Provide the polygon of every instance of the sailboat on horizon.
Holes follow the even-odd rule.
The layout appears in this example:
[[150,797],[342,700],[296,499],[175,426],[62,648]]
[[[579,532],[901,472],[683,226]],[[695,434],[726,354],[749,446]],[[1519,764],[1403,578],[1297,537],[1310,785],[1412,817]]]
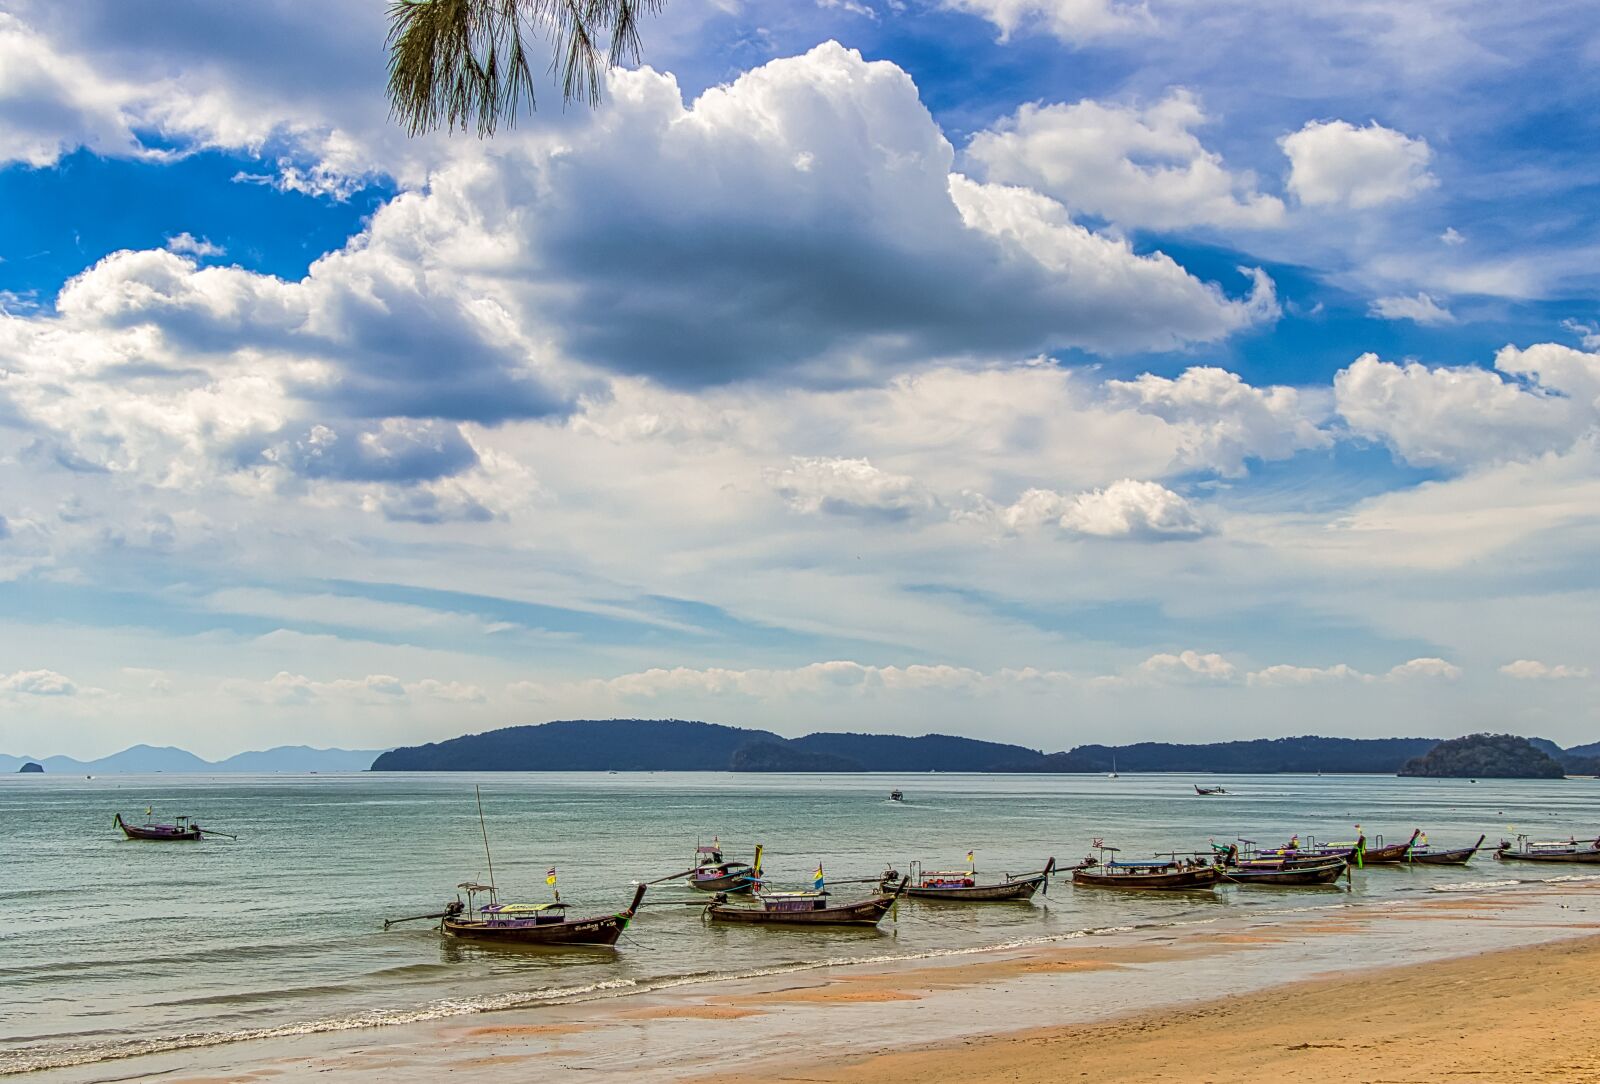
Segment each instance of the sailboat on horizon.
[[1107,773],[1107,778],[1114,779],[1120,778],[1116,769],[1116,759],[1113,753],[1112,759],[1113,763],[1111,772]]

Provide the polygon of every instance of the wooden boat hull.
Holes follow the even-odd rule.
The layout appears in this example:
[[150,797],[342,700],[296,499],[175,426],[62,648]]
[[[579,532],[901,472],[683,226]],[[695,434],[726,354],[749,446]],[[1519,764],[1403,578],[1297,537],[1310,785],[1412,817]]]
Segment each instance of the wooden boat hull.
[[[993,902],[1030,900],[1055,870],[1055,860],[1052,856],[1040,872],[1010,879],[1001,883],[986,885],[938,887],[907,885],[903,893],[908,897],[925,900],[955,902]],[[883,890],[887,891],[894,886],[886,883]]]
[[197,827],[180,828],[175,826],[159,825],[130,825],[117,814],[114,823],[123,833],[127,839],[147,841],[201,841],[203,832]]
[[442,920],[441,929],[448,936],[479,942],[518,946],[614,946],[629,922],[626,916],[612,915],[537,926],[528,926],[448,919]]
[[936,888],[907,887],[905,896],[916,899],[957,902],[1023,901],[1031,899],[1044,881],[1044,874],[1000,884]]
[[1367,847],[1362,856],[1363,865],[1386,864],[1398,864],[1406,861],[1407,855],[1421,831],[1417,831],[1404,843],[1392,844],[1377,848]]
[[857,903],[807,911],[772,911],[751,907],[734,907],[714,902],[705,909],[712,921],[757,925],[780,926],[838,926],[875,927],[889,911],[895,900],[895,895],[874,897]]
[[447,936],[484,943],[518,947],[613,947],[633,918],[646,892],[647,885],[638,885],[632,903],[621,913],[547,923],[450,917],[442,918],[440,929]]
[[1221,871],[1223,878],[1234,884],[1271,887],[1283,886],[1287,887],[1331,884],[1346,873],[1349,865],[1342,860],[1337,859],[1317,865],[1304,865],[1288,864],[1278,867],[1246,866],[1225,868]]
[[754,882],[751,874],[744,872],[720,877],[699,879],[690,878],[689,883],[693,888],[701,891],[734,894],[749,894],[752,890]]
[[1484,837],[1480,837],[1479,841],[1470,847],[1436,851],[1414,851],[1404,859],[1408,864],[1440,865],[1465,865],[1474,857],[1482,845]]
[[1221,872],[1214,867],[1208,867],[1152,873],[1110,873],[1103,867],[1089,867],[1073,870],[1073,882],[1074,886],[1151,891],[1175,891],[1213,888],[1221,878]]
[[1535,862],[1592,864],[1600,863],[1600,850],[1586,849],[1571,851],[1553,851],[1549,852],[1515,851],[1504,849],[1497,849],[1494,856],[1501,861],[1526,861]]

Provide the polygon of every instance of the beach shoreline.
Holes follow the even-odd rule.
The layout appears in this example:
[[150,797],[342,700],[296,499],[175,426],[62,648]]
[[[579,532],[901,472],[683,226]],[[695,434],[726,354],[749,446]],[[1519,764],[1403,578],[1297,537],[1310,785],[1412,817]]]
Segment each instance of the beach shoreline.
[[928,1080],[959,1079],[977,1084],[1054,1081],[1066,1076],[1091,1080],[1334,1084],[1425,1084],[1457,1080],[1579,1082],[1600,1081],[1600,1053],[1587,1038],[1600,1015],[1593,977],[1600,968],[1600,933],[1586,937],[1358,974],[1302,980],[1250,994],[1117,1017],[1110,1020],[963,1038],[930,1048],[816,1062],[759,1064],[695,1078],[695,1084],[734,1084],[753,1075],[771,1084],[919,1084]]
[[[1544,957],[1600,964],[1600,907],[1591,911],[1595,884],[1578,882],[1383,904],[1296,906],[1292,895],[1275,915],[1226,916],[1163,927],[1109,930],[1074,938],[932,958],[881,961],[739,978],[719,978],[630,994],[384,1027],[272,1038],[161,1053],[30,1074],[23,1079],[102,1082],[154,1076],[188,1082],[291,1080],[321,1075],[420,1082],[463,1070],[490,1080],[523,1079],[536,1071],[584,1071],[588,1079],[730,1080],[752,1074],[775,1080],[925,1079],[936,1064],[976,1081],[1041,1079],[1060,1074],[1060,1058],[1089,1059],[1081,1044],[1111,1048],[1148,1040],[1149,1045],[1096,1064],[1127,1079],[1168,1079],[1214,1041],[1219,1026],[1273,1055],[1257,1059],[1282,1071],[1271,1079],[1322,1080],[1300,1055],[1321,1050],[1317,1063],[1339,1064],[1342,1080],[1360,1080],[1361,1049],[1337,1050],[1318,1017],[1347,1013],[1362,988],[1385,989],[1399,981],[1416,1013],[1443,1021],[1471,1015],[1451,1000],[1450,982],[1497,986],[1522,999],[1530,995],[1526,961]],[[1575,978],[1549,996],[1583,1005],[1588,995]],[[1223,1075],[1189,1079],[1250,1079],[1248,1059]],[[1294,1014],[1272,1008],[1283,996],[1298,999]],[[1256,1005],[1250,1017],[1229,1015],[1245,1002]],[[1129,1075],[1128,1067],[1151,1067],[1149,1076]]]

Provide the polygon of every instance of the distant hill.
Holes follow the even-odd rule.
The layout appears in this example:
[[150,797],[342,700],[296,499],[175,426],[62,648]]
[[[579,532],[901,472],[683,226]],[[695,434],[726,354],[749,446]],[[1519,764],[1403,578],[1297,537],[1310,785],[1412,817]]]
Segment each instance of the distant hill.
[[1409,759],[1423,755],[1440,743],[1436,738],[1351,739],[1312,736],[1192,745],[1145,743],[1116,747],[1090,745],[1048,755],[1025,747],[943,735],[915,737],[823,732],[788,740],[771,733],[698,722],[637,720],[573,720],[507,728],[416,747],[396,749],[376,759],[374,771],[615,770],[782,772],[1103,772],[1115,765],[1120,771],[1219,772],[1247,773],[1306,772],[1393,774]]
[[789,746],[801,752],[835,756],[864,766],[859,770],[921,772],[931,771],[970,772],[1042,770],[1046,759],[1039,751],[1019,746],[944,735],[913,737],[851,733],[816,733],[788,741]]
[[1506,734],[1475,734],[1442,742],[1425,754],[1407,761],[1397,774],[1404,776],[1471,778],[1563,778],[1564,772],[1562,764],[1525,738]]
[[691,721],[610,720],[562,721],[506,728],[413,747],[396,748],[375,758],[372,771],[602,771],[607,770],[728,771],[736,750],[755,741],[783,745],[784,739],[771,733]]
[[15,772],[26,762],[38,762],[46,772],[54,774],[184,773],[347,771],[365,770],[382,750],[317,749],[304,746],[286,746],[263,751],[242,753],[218,762],[210,762],[179,748],[138,745],[107,757],[86,761],[64,756],[41,758],[0,755],[0,772]]
[[16,771],[21,774],[43,774],[45,770],[43,766],[35,762],[30,761],[22,764]]
[[1047,756],[1048,771],[1071,772],[1105,772],[1115,767],[1118,771],[1149,772],[1311,773],[1315,772],[1391,774],[1409,758],[1422,755],[1439,743],[1435,738],[1358,739],[1303,736],[1203,744],[1141,743],[1125,746],[1088,745]]

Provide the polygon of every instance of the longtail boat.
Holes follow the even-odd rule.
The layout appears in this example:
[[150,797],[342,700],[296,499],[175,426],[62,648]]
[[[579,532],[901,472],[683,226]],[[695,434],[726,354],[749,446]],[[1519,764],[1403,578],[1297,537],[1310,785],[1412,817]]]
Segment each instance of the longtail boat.
[[[1365,865],[1402,863],[1406,856],[1422,833],[1420,829],[1415,829],[1410,837],[1404,843],[1384,844],[1382,834],[1376,836],[1377,846],[1367,844],[1361,848],[1358,863]],[[1362,842],[1362,838],[1350,843],[1341,842],[1326,844],[1331,848],[1338,849],[1349,847],[1353,853]]]
[[[1254,841],[1241,838],[1238,843],[1226,845],[1211,843],[1213,861],[1225,869],[1237,867],[1291,870],[1312,868],[1335,862],[1348,865],[1353,864],[1353,852],[1345,850],[1338,850],[1281,848],[1257,850]],[[1242,850],[1238,844],[1245,844]]]
[[1073,870],[1073,885],[1078,886],[1104,888],[1169,891],[1213,888],[1221,879],[1220,869],[1199,859],[1172,857],[1140,861],[1105,860],[1105,854],[1119,854],[1119,848],[1100,846],[1101,858],[1090,857]]
[[1570,838],[1565,841],[1530,841],[1526,834],[1520,834],[1514,846],[1510,840],[1502,840],[1495,852],[1496,859],[1503,861],[1522,861],[1600,864],[1600,839],[1579,840]]
[[1260,849],[1254,852],[1253,857],[1263,859],[1285,858],[1300,861],[1316,862],[1323,859],[1339,857],[1353,864],[1360,864],[1358,853],[1363,856],[1367,853],[1367,840],[1363,833],[1355,841],[1334,843],[1317,843],[1314,837],[1308,835],[1303,842],[1297,834],[1281,847]]
[[[648,889],[648,884],[638,884],[631,902],[623,911],[581,918],[570,918],[557,890],[551,903],[501,903],[495,881],[493,863],[480,792],[475,788],[481,830],[490,883],[465,882],[458,885],[458,895],[441,912],[384,921],[384,930],[397,923],[426,919],[440,919],[438,930],[446,936],[507,946],[613,946],[634,917]],[[552,865],[547,874],[547,883],[554,889],[557,871]],[[459,895],[462,890],[468,896],[464,903]]]
[[1407,853],[1402,861],[1413,864],[1448,865],[1465,865],[1473,858],[1482,846],[1486,836],[1481,835],[1475,844],[1467,847],[1437,850],[1430,848],[1425,833],[1420,839]]
[[706,908],[705,913],[712,921],[763,925],[876,927],[907,886],[903,879],[893,892],[877,894],[866,899],[844,904],[833,904],[826,889],[785,892],[761,892],[756,897],[759,907],[729,904],[726,894],[717,896]]
[[1206,788],[1195,783],[1194,787],[1196,794],[1202,796],[1225,795],[1228,793],[1224,787],[1220,786]]
[[[441,917],[440,929],[447,936],[506,945],[525,946],[613,946],[634,917],[647,890],[647,885],[638,885],[631,903],[621,912],[573,919],[567,915],[568,904],[560,902],[526,904],[500,903],[495,886],[468,882],[457,886],[468,894],[464,905],[458,897]],[[481,895],[488,901],[480,906],[476,901]]]
[[1348,875],[1350,864],[1342,857],[1333,857],[1314,861],[1285,859],[1273,860],[1251,860],[1237,865],[1220,867],[1221,876],[1232,884],[1276,887],[1332,884],[1340,877]]
[[749,894],[759,882],[762,847],[756,846],[753,864],[726,860],[719,841],[714,839],[712,845],[696,846],[696,866],[688,875],[690,885],[695,889],[708,892]]
[[[1003,880],[984,884],[977,881],[975,870],[943,871],[923,871],[919,863],[913,863],[905,895],[917,899],[959,902],[1028,901],[1042,888],[1048,893],[1048,879],[1055,870],[1056,860],[1051,856],[1041,871],[1017,876],[1005,874]],[[898,877],[891,871],[884,877],[883,890],[888,891]]]
[[118,811],[114,818],[114,827],[119,828],[127,839],[151,841],[198,841],[202,839],[204,830],[188,816],[174,817],[174,823],[160,823],[149,819],[143,825],[129,824]]

